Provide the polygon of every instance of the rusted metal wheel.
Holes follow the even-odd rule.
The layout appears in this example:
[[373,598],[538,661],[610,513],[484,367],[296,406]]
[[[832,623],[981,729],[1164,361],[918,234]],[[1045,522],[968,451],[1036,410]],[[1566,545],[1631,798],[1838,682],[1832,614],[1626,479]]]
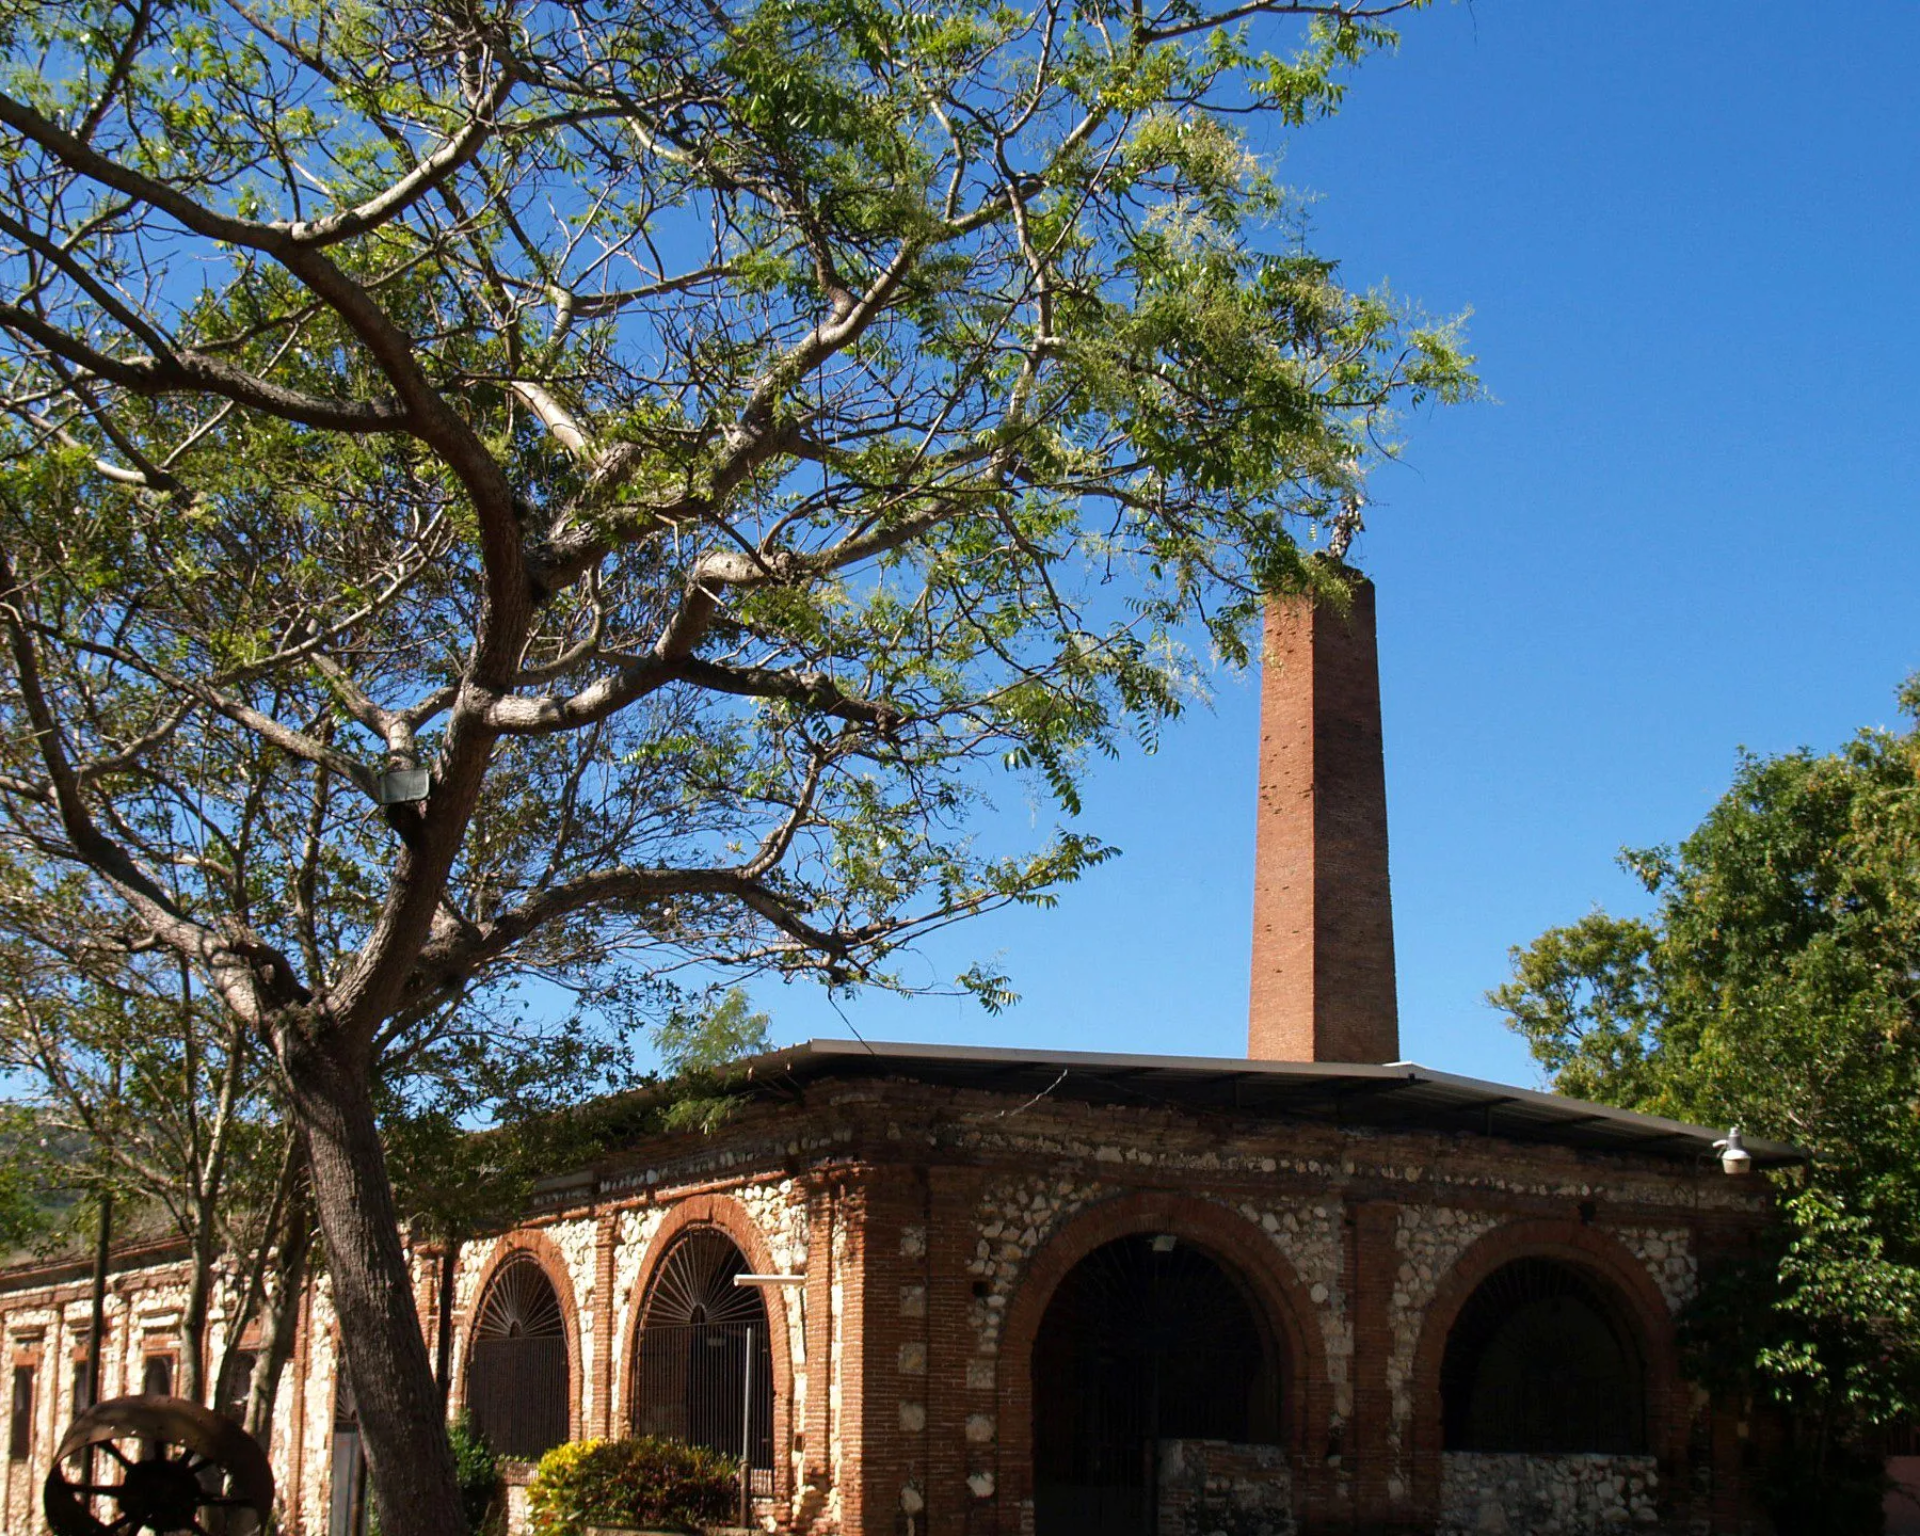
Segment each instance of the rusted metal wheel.
[[63,1437],[43,1489],[43,1509],[54,1536],[175,1536],[250,1536],[264,1528],[274,1497],[273,1477],[264,1451],[238,1424],[191,1401],[143,1394],[105,1401],[81,1413]]

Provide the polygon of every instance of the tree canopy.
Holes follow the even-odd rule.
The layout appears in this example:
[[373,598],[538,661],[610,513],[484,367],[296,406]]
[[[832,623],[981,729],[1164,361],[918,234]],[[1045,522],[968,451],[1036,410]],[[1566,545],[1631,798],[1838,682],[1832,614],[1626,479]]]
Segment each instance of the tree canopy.
[[[1791,1409],[1825,1443],[1920,1410],[1920,727],[1862,733],[1837,752],[1742,758],[1729,791],[1678,849],[1630,850],[1623,859],[1655,899],[1650,918],[1593,913],[1513,951],[1514,978],[1492,995],[1561,1091],[1705,1124],[1734,1125],[1804,1147],[1812,1161],[1785,1188],[1787,1223],[1765,1273],[1731,1272],[1702,1305],[1708,1368],[1732,1369]],[[1920,677],[1902,691],[1905,712],[1920,716]],[[1729,1305],[1736,1291],[1756,1305]]]
[[[92,966],[161,954],[271,1052],[303,1136],[378,1500],[389,1529],[446,1532],[458,1502],[396,1234],[382,1107],[483,1081],[498,1056],[615,1062],[621,1022],[671,1014],[677,977],[721,966],[893,985],[889,956],[934,925],[1048,893],[1107,851],[1069,825],[1008,856],[976,848],[968,826],[992,773],[1026,774],[1071,818],[1082,759],[1175,715],[1191,683],[1193,637],[1238,661],[1264,591],[1339,587],[1341,556],[1359,523],[1364,477],[1407,407],[1472,391],[1456,336],[1381,293],[1350,292],[1314,250],[1248,124],[1302,125],[1338,104],[1348,68],[1392,41],[1387,3],[1107,4],[744,0],[736,5],[278,0],[2,0],[0,155],[0,930],[28,951]],[[527,977],[580,999],[572,1017],[527,1005]],[[963,982],[996,1003],[1004,981],[976,970]]]

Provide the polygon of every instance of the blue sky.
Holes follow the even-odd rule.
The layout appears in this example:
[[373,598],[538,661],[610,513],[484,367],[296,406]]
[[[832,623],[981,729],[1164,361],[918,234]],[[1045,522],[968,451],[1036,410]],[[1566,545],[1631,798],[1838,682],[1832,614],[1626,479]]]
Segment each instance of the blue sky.
[[[1618,848],[1685,836],[1726,785],[1738,749],[1830,748],[1862,725],[1894,725],[1893,690],[1920,662],[1920,398],[1912,373],[1920,342],[1920,101],[1911,90],[1920,6],[1884,2],[1829,13],[1780,3],[1652,5],[1480,0],[1411,17],[1400,53],[1363,69],[1339,118],[1291,138],[1283,175],[1316,196],[1315,243],[1356,287],[1384,281],[1438,313],[1471,307],[1470,338],[1493,402],[1408,422],[1404,462],[1380,473],[1360,561],[1378,580],[1403,1055],[1439,1068],[1529,1084],[1537,1073],[1481,995],[1505,977],[1507,949],[1600,903],[1620,911],[1644,900],[1613,862]],[[930,945],[918,975],[937,983],[978,953],[1008,967],[1024,1001],[997,1019],[962,1001],[864,998],[837,1015],[812,989],[766,985],[755,993],[782,1042],[825,1034],[1083,1049],[1244,1054],[1256,725],[1252,682],[1221,675],[1215,704],[1169,729],[1158,755],[1096,769],[1082,821],[1126,854],[1065,893],[1058,911],[992,917]]]

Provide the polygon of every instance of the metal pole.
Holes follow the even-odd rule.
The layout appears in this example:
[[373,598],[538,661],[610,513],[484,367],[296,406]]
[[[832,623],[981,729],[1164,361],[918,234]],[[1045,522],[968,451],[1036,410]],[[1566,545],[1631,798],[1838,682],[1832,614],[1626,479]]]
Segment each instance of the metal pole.
[[751,1505],[750,1500],[754,1348],[752,1334],[752,1324],[744,1327],[745,1351],[745,1367],[743,1373],[743,1414],[740,1513],[740,1524],[744,1527],[750,1524]]

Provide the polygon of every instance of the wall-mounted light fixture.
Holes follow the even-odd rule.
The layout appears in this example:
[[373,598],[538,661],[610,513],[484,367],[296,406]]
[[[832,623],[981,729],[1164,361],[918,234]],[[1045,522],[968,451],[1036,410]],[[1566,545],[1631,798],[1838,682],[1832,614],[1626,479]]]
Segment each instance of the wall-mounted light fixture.
[[1750,1173],[1753,1161],[1751,1153],[1744,1147],[1740,1128],[1736,1126],[1730,1129],[1726,1137],[1713,1143],[1714,1150],[1720,1154],[1720,1161],[1724,1172],[1729,1175],[1740,1176]]
[[430,769],[404,768],[385,768],[376,777],[376,799],[379,804],[385,806],[425,801],[429,798],[431,783]]

